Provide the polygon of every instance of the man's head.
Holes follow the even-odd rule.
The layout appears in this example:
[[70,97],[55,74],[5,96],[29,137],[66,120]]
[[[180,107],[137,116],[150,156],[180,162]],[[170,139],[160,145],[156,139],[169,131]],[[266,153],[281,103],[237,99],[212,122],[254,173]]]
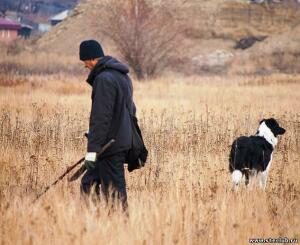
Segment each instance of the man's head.
[[85,67],[91,70],[92,70],[97,63],[100,58],[105,56],[101,46],[97,41],[93,40],[86,40],[81,43],[80,46],[79,52],[80,60],[84,62]]

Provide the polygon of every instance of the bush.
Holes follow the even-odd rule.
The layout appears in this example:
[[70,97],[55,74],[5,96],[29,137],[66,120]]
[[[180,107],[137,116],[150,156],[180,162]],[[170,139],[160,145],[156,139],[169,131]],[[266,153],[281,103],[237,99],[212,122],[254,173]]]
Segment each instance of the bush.
[[128,62],[139,80],[154,76],[161,72],[170,61],[170,51],[173,53],[180,41],[180,34],[183,30],[177,24],[174,17],[169,8],[162,3],[151,4],[144,0],[124,0],[121,4],[119,0],[110,0],[99,3],[97,7],[101,10],[101,23],[97,23],[100,29],[99,31],[110,38],[115,44],[122,58]]

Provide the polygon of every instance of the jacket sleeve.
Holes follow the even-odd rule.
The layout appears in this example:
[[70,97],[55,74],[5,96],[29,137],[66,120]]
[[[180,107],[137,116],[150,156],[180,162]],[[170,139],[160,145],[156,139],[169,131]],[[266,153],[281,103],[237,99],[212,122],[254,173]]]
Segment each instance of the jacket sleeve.
[[108,132],[109,132],[112,120],[115,102],[117,94],[117,88],[110,78],[106,76],[102,75],[96,78],[94,82],[93,89],[94,95],[90,117],[89,130],[88,142],[87,151],[90,152],[99,152],[102,146],[107,143]]

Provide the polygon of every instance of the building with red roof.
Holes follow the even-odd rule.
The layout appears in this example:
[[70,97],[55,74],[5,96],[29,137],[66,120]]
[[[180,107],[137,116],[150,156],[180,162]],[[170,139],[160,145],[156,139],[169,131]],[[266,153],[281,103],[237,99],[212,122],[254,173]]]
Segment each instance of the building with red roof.
[[13,20],[2,18],[0,18],[0,43],[9,43],[13,41],[18,38],[18,30],[21,29],[21,24]]

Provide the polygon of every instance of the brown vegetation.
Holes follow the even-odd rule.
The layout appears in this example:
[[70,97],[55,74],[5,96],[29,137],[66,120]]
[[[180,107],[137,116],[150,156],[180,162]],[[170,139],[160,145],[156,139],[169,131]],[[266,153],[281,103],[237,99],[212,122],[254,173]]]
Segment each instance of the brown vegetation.
[[82,75],[84,72],[83,65],[80,65],[79,57],[77,58],[66,56],[62,56],[58,54],[54,53],[53,54],[40,52],[41,53],[32,53],[28,51],[22,51],[17,54],[13,55],[3,48],[2,56],[0,58],[0,72],[1,76],[5,75],[8,76],[23,75],[21,76],[32,75],[41,75],[65,74],[69,76],[75,76]]
[[[130,211],[128,219],[118,211],[111,215],[102,203],[87,208],[79,198],[79,182],[71,183],[63,182],[51,190],[35,204],[31,203],[36,194],[65,170],[68,164],[80,158],[85,152],[85,140],[82,135],[87,129],[90,101],[89,87],[74,78],[57,76],[39,77],[29,77],[31,82],[12,87],[0,87],[0,222],[1,230],[0,243],[5,244],[121,244],[247,244],[250,237],[276,237],[283,236],[299,238],[300,217],[299,208],[300,201],[299,162],[300,143],[299,84],[293,76],[276,75],[260,78],[246,77],[201,77],[183,78],[179,76],[164,77],[148,83],[135,83],[135,100],[138,107],[138,114],[150,155],[149,162],[145,168],[127,175]],[[232,193],[228,168],[228,156],[230,144],[235,137],[255,133],[259,120],[270,115],[279,120],[288,131],[281,139],[275,153],[269,180],[265,191],[255,189],[249,190],[242,188],[240,192]]]

